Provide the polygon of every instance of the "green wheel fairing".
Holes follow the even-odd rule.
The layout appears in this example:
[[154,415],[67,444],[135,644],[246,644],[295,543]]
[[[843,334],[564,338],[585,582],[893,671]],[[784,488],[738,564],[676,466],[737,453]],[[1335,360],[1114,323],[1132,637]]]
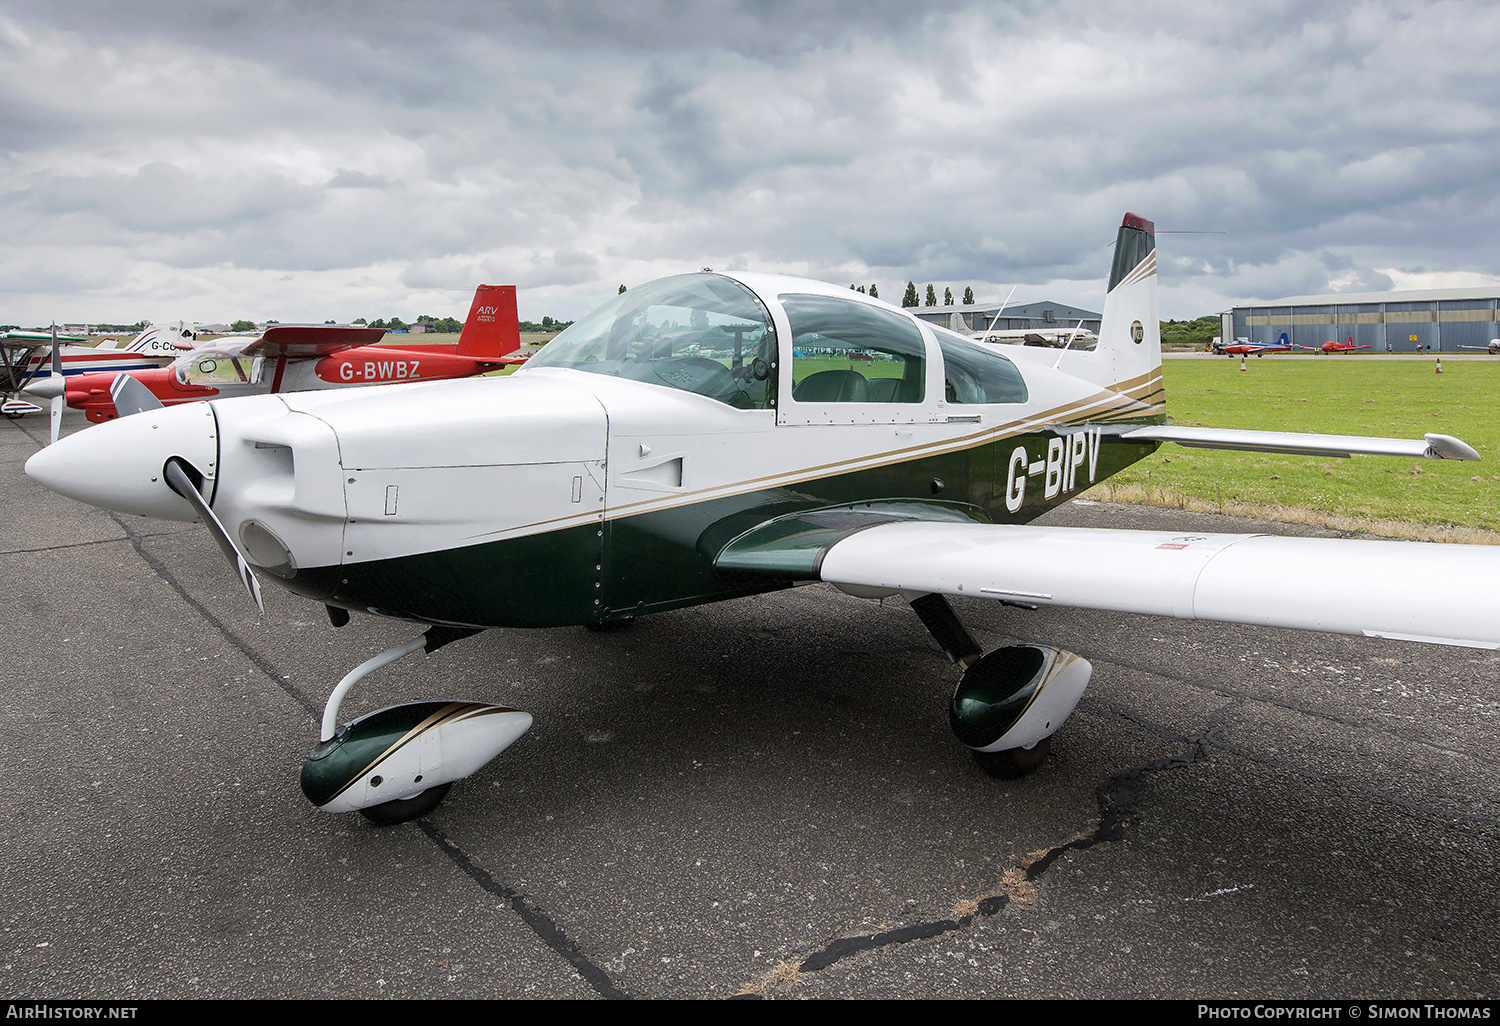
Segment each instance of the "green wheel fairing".
[[[1026,523],[1156,450],[1157,443],[1126,443],[1102,438],[1095,479],[1047,499],[1037,478],[1014,513],[1005,506],[1006,474],[1011,454],[1018,445],[1044,455],[1053,431],[996,439],[953,452],[612,519],[594,524],[452,549],[340,566],[299,568],[297,578],[282,583],[302,595],[333,605],[425,622],[477,627],[545,627],[596,623],[790,587],[794,573],[781,580],[718,572],[713,563],[726,543],[760,523],[797,512],[882,499],[936,500],[975,509],[977,518],[999,523]],[[933,478],[943,480],[942,494],[933,496]]]
[[315,806],[324,806],[357,781],[386,755],[418,736],[417,728],[453,706],[469,707],[465,704],[438,701],[394,706],[371,713],[350,723],[332,739],[315,746],[305,762],[301,773],[301,787],[304,794]]
[[1050,656],[1050,651],[1034,646],[1012,646],[990,653],[967,670],[954,693],[950,708],[950,723],[957,739],[971,748],[981,748],[996,742],[1013,727],[1035,698]]

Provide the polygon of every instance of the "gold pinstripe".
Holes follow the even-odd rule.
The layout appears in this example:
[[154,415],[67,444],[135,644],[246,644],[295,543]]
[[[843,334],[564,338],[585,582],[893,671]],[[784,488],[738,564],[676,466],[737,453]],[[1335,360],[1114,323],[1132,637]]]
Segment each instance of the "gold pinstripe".
[[772,487],[780,487],[850,472],[871,469],[974,448],[1043,429],[1089,422],[1114,422],[1161,413],[1162,406],[1135,398],[1130,392],[1140,392],[1150,399],[1162,394],[1160,366],[1142,374],[1063,405],[981,431],[868,456],[809,467],[679,493],[668,498],[647,499],[609,508],[605,514],[556,518],[470,536],[465,540],[475,540],[498,534],[514,535],[617,519],[686,506],[711,499],[724,498]]
[[349,779],[339,790],[329,797],[325,804],[334,800],[357,782],[384,759],[429,731],[446,724],[476,717],[516,711],[511,709],[474,703],[455,703],[448,703],[409,730]]

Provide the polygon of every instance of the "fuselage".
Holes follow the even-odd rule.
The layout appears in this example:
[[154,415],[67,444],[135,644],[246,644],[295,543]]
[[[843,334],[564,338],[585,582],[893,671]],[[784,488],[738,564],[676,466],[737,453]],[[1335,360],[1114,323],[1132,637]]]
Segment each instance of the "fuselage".
[[171,366],[159,366],[159,362],[99,366],[93,374],[67,372],[67,403],[98,424],[118,417],[110,393],[116,373],[128,371],[165,405],[275,393],[463,377],[494,369],[495,363],[456,354],[452,345],[402,347],[362,346],[320,358],[228,358],[210,348],[180,356]]
[[1218,351],[1224,355],[1231,356],[1262,355],[1266,353],[1289,352],[1293,348],[1289,345],[1261,344],[1234,344],[1236,345],[1221,346]]
[[1033,350],[1001,355],[885,306],[798,279],[684,276],[696,289],[704,278],[741,306],[713,306],[704,318],[673,315],[670,297],[595,325],[580,321],[585,341],[505,377],[258,396],[142,413],[69,438],[31,460],[27,473],[66,494],[120,511],[191,520],[193,510],[156,478],[167,455],[180,455],[204,473],[203,494],[252,562],[295,592],[330,605],[458,626],[542,626],[600,622],[787,586],[796,578],[726,574],[714,561],[731,541],[779,516],[863,503],[906,499],[979,522],[1026,522],[1153,451],[1156,444],[1119,440],[1129,426],[1163,420],[1160,363],[1116,381],[1110,353]]

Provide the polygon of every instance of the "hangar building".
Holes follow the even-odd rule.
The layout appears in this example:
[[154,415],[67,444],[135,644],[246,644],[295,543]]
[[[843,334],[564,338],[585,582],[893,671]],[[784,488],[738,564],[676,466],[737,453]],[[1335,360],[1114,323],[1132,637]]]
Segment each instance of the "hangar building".
[[1368,345],[1377,352],[1452,351],[1460,346],[1485,347],[1491,339],[1500,338],[1500,286],[1300,296],[1236,308],[1221,315],[1221,336],[1225,339],[1247,339],[1256,343],[1275,343],[1283,332],[1293,344],[1317,348],[1329,340],[1344,341],[1352,337],[1356,345]]
[[1101,314],[1064,304],[1045,301],[1025,304],[1006,305],[997,322],[991,323],[1001,311],[1001,303],[922,307],[909,309],[919,318],[946,327],[950,325],[950,317],[957,312],[972,331],[1057,330],[1072,330],[1082,321],[1082,329],[1097,334],[1100,327]]

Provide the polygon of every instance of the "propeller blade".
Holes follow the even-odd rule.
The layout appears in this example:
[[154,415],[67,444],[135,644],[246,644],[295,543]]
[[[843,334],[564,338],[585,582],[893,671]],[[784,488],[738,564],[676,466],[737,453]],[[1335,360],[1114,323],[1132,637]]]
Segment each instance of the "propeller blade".
[[260,612],[265,613],[259,584],[249,565],[227,531],[212,510],[194,483],[189,471],[198,472],[182,457],[172,456],[166,462],[162,471],[167,484],[190,503],[213,535],[220,548],[235,565],[237,573]]
[[59,437],[63,410],[65,403],[65,386],[57,334],[57,327],[55,323],[51,326],[52,342],[52,376],[58,387],[50,402],[50,436],[49,445],[56,443]]
[[118,417],[125,417],[137,413],[164,408],[164,404],[139,380],[124,372],[116,376],[111,386],[110,392]]

